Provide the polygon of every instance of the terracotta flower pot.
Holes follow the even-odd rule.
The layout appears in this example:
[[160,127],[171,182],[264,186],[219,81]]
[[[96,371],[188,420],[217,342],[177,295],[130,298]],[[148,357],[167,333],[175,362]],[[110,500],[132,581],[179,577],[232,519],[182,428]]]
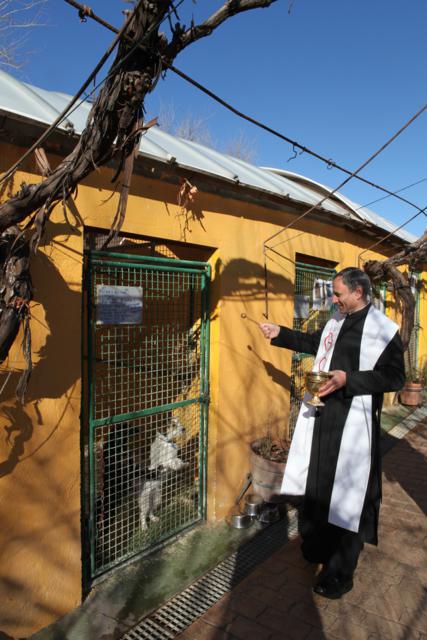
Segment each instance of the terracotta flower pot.
[[418,382],[406,382],[404,387],[399,393],[400,402],[404,405],[411,406],[418,406],[422,404],[422,398],[423,384]]

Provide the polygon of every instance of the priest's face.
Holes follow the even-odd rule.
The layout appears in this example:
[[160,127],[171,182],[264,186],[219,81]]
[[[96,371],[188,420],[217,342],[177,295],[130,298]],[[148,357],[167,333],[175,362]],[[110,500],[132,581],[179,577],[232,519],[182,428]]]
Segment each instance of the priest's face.
[[362,287],[357,287],[353,292],[344,283],[342,277],[336,277],[333,282],[333,303],[337,305],[340,312],[344,314],[352,313],[362,308],[366,305],[366,301],[363,295]]

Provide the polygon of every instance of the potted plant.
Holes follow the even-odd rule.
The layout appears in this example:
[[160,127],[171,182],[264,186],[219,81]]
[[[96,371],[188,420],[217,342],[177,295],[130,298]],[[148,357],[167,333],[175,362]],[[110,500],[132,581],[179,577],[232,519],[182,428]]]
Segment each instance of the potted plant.
[[252,484],[254,492],[262,497],[265,502],[278,502],[284,499],[280,494],[280,490],[283,478],[285,466],[289,452],[290,440],[275,436],[269,427],[266,435],[252,442],[250,446]]
[[421,372],[417,367],[410,367],[407,371],[405,384],[403,388],[399,393],[400,403],[407,406],[418,406],[422,404],[422,398],[423,384]]

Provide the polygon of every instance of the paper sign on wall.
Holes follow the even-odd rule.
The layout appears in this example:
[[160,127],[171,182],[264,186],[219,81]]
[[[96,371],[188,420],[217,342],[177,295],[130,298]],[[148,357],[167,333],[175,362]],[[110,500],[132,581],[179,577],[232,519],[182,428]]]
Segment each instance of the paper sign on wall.
[[97,285],[96,290],[96,324],[140,324],[142,321],[143,297],[143,288],[134,286],[121,286]]

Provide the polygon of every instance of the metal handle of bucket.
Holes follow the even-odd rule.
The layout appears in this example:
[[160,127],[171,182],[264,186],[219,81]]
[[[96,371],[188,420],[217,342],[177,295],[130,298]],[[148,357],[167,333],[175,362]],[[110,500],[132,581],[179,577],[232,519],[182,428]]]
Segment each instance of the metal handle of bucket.
[[241,491],[235,501],[235,505],[239,505],[241,499],[248,489],[252,482],[252,474],[248,473],[246,477],[246,480],[242,490]]

